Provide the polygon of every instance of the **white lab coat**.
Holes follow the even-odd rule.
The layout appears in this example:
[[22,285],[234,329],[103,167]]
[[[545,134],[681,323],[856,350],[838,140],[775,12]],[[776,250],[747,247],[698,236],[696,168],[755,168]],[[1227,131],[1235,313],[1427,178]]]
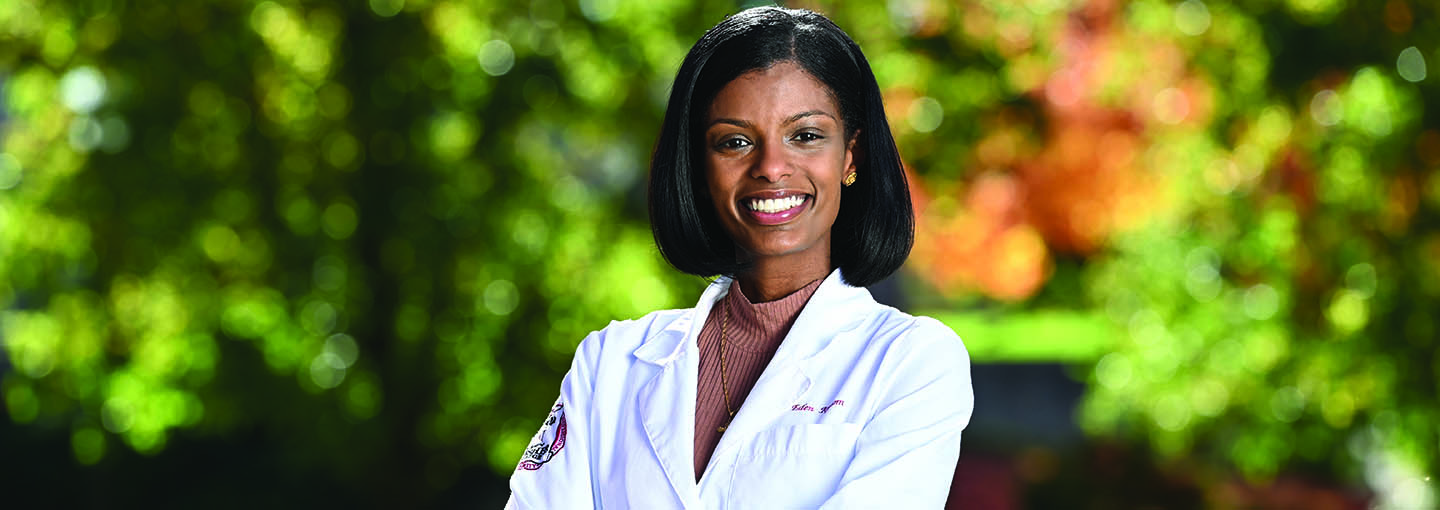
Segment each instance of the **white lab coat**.
[[697,484],[693,466],[698,364],[697,337],[713,304],[728,292],[730,278],[720,278],[709,286],[693,309],[657,311],[637,320],[616,322],[584,338],[562,383],[559,401],[511,479],[508,509],[610,509],[893,508],[918,509],[943,507],[973,404],[968,353],[955,333],[934,319],[912,316],[876,302],[866,289],[849,286],[833,271],[811,297],[722,437]]

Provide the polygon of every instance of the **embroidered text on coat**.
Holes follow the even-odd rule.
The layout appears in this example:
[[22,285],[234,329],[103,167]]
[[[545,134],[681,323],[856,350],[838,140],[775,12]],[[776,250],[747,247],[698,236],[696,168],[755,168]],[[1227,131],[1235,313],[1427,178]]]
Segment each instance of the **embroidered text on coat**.
[[[817,409],[807,403],[802,404],[796,404],[791,407],[790,411],[803,412],[817,412]],[[819,408],[818,412],[823,414],[829,411],[832,407],[844,405],[845,401],[837,399],[826,405]]]

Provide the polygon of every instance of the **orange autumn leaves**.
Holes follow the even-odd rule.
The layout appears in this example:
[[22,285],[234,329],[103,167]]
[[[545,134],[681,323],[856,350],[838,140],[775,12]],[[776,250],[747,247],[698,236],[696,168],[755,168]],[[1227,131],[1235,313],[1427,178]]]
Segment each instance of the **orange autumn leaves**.
[[[1124,31],[1123,23],[1100,23],[1084,18],[1067,22],[1049,52],[1055,67],[1024,93],[1033,109],[1010,106],[981,114],[982,135],[961,165],[963,175],[957,182],[940,176],[941,171],[910,177],[917,218],[917,236],[910,269],[950,297],[977,292],[1002,301],[1020,301],[1035,295],[1050,277],[1054,258],[1060,254],[1083,256],[1097,252],[1115,232],[1140,224],[1164,200],[1160,179],[1165,173],[1163,159],[1151,156],[1168,132],[1205,129],[1213,112],[1211,86],[1188,71],[1185,52],[1171,43]],[[1113,16],[1109,12],[1088,12],[1091,17]],[[894,100],[910,94],[888,94]]]
[[[1003,301],[1020,301],[1035,294],[1050,275],[1052,252],[1086,255],[1098,249],[1112,232],[1131,224],[1148,210],[1146,202],[1154,197],[1154,184],[1139,166],[1140,139],[1136,133],[1123,127],[1077,122],[1058,125],[1047,144],[1031,154],[1016,154],[1009,160],[981,166],[987,169],[970,179],[954,197],[930,193],[922,180],[912,176],[912,192],[917,212],[917,237],[912,262],[919,273],[947,295],[976,291]],[[1018,136],[1002,130],[982,140],[976,150],[981,160],[1012,151],[993,148]]]

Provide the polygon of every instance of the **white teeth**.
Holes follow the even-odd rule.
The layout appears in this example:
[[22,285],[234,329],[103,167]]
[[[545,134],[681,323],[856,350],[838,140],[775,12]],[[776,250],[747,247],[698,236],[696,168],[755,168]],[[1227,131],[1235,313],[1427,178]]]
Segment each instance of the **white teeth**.
[[778,199],[752,199],[747,204],[748,208],[752,210],[768,213],[775,213],[791,209],[801,205],[804,201],[804,197],[800,195],[793,195]]

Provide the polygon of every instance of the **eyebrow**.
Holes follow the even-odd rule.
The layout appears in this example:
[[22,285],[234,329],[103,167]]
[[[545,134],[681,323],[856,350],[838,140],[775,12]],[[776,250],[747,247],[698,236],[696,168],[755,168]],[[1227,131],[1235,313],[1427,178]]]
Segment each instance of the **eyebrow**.
[[742,120],[730,118],[722,118],[713,120],[710,124],[710,128],[718,124],[728,124],[747,129],[751,127],[750,123]]
[[802,112],[788,118],[784,123],[787,124],[793,123],[803,118],[818,115],[829,117],[833,120],[835,120],[834,116],[826,112],[818,110],[811,110],[809,111]]
[[[790,124],[807,117],[819,115],[829,117],[833,120],[835,120],[834,116],[827,112],[818,110],[811,110],[798,113],[786,119],[782,124]],[[732,118],[721,118],[711,121],[710,126],[712,127],[718,124],[728,124],[743,128],[751,128],[752,124],[746,121]]]

